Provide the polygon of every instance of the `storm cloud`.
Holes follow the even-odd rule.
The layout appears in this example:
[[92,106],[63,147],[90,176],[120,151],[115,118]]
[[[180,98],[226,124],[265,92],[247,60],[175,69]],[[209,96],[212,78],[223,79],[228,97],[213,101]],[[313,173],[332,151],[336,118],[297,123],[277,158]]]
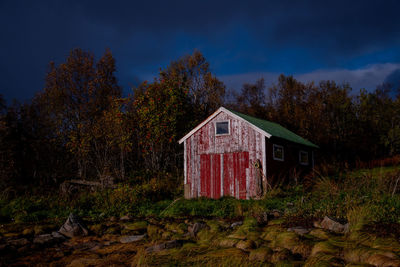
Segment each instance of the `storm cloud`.
[[[347,80],[355,85],[371,88],[382,82],[391,74],[371,67],[395,65],[400,63],[400,18],[398,14],[400,2],[396,1],[287,1],[67,1],[17,1],[2,0],[0,4],[0,33],[2,37],[0,44],[0,91],[9,100],[13,98],[27,100],[43,88],[48,61],[62,62],[71,49],[78,47],[94,52],[99,58],[106,48],[111,49],[117,61],[118,77],[126,92],[141,81],[153,77],[171,61],[196,49],[200,50],[210,62],[213,72],[232,87],[240,87],[246,76],[255,74],[273,75],[283,73],[307,78],[332,77],[338,80]],[[376,72],[373,79],[356,75],[358,69],[362,72],[369,69]]]

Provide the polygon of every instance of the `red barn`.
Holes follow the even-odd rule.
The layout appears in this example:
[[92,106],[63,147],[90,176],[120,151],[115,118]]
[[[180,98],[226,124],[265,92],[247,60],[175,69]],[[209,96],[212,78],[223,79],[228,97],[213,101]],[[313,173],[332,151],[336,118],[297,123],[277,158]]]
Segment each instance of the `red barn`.
[[181,139],[179,143],[184,143],[184,174],[185,198],[207,197],[212,198],[219,198],[223,196],[233,196],[237,198],[244,199],[259,197],[266,189],[265,180],[271,181],[274,177],[281,175],[289,170],[307,171],[312,169],[314,162],[314,152],[317,146],[276,123],[271,122],[253,117],[221,107],[209,117]]

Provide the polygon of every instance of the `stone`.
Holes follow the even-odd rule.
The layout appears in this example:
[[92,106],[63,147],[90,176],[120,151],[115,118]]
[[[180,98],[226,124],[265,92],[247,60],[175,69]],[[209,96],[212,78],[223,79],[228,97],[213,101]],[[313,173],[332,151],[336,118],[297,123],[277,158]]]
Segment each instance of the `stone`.
[[19,239],[10,240],[9,239],[8,244],[16,247],[21,247],[29,244],[29,241],[25,238],[21,238]]
[[310,229],[306,229],[306,228],[299,226],[295,226],[297,227],[292,227],[287,229],[287,231],[292,232],[294,232],[300,235],[304,235],[309,233],[310,231]]
[[255,246],[255,242],[251,240],[241,240],[236,244],[236,248],[247,251],[248,250],[253,249]]
[[243,221],[237,221],[239,222],[235,222],[230,225],[230,228],[235,228],[242,225],[243,223]]
[[276,209],[274,209],[273,211],[272,209],[271,216],[273,216],[275,218],[280,218],[282,216],[282,212]]
[[329,230],[336,233],[347,233],[349,229],[349,224],[343,224],[327,216],[325,216],[321,223],[314,224],[319,227],[321,228]]
[[134,231],[143,231],[147,229],[148,223],[147,221],[137,221],[139,222],[129,223],[124,224],[124,229]]
[[148,235],[144,234],[143,235],[139,235],[125,236],[122,237],[118,240],[122,243],[130,243],[142,240],[143,239]]
[[24,236],[33,236],[35,232],[33,228],[26,228],[28,229],[24,229],[22,233]]
[[192,225],[188,226],[188,231],[191,237],[196,237],[197,233],[201,230],[207,227],[207,225],[205,223],[197,222]]
[[249,256],[249,260],[254,261],[268,262],[270,259],[272,254],[272,250],[269,248],[263,247],[255,250],[251,250]]
[[153,247],[149,247],[145,250],[147,253],[158,252],[163,250],[170,249],[180,247],[182,246],[184,241],[182,240],[174,240],[170,241],[152,246]]
[[42,235],[36,236],[33,241],[33,243],[39,245],[43,245],[52,243],[57,240],[50,234],[44,234]]
[[281,261],[288,260],[288,261],[292,259],[293,256],[292,255],[290,251],[286,249],[281,249],[283,250],[277,251],[271,256],[271,260],[269,260],[273,263],[276,263]]
[[224,248],[228,248],[235,247],[235,246],[239,241],[238,239],[230,238],[224,238],[226,239],[222,239],[219,243],[219,246]]
[[66,221],[59,231],[62,235],[72,238],[72,237],[81,236],[87,236],[88,234],[88,230],[79,217],[72,213],[71,213]]
[[126,215],[121,217],[120,216],[120,221],[128,221],[132,220],[132,217],[130,215]]
[[61,241],[59,242],[66,240],[65,236],[64,236],[58,232],[54,231],[51,233],[52,237],[56,240],[54,241]]

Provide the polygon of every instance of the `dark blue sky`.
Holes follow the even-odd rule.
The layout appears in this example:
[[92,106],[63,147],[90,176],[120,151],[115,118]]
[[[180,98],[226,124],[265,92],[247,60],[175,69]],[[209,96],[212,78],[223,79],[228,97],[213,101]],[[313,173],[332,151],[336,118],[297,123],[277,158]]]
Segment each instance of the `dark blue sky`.
[[200,50],[210,62],[212,70],[230,88],[240,88],[244,82],[252,82],[264,76],[268,84],[275,82],[279,73],[290,74],[303,81],[332,79],[338,82],[349,82],[355,90],[362,88],[372,89],[385,80],[396,84],[400,79],[400,1],[320,1],[176,1],[60,1],[54,0],[40,1],[0,0],[0,91],[9,102],[13,97],[23,101],[28,100],[38,91],[42,90],[48,62],[53,60],[59,63],[64,61],[70,50],[79,47],[93,52],[99,58],[109,47],[117,60],[118,78],[125,91],[142,80],[151,80],[161,67],[165,67],[171,61],[196,49]]

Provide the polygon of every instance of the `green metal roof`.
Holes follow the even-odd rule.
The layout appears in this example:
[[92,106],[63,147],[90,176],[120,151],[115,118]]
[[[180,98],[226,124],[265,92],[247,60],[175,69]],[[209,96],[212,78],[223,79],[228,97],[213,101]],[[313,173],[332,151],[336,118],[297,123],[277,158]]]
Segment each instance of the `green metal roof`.
[[293,142],[307,146],[315,148],[319,148],[318,146],[305,139],[276,123],[264,120],[247,115],[237,112],[238,111],[228,110],[240,117],[259,128],[270,134],[274,137],[277,137]]

